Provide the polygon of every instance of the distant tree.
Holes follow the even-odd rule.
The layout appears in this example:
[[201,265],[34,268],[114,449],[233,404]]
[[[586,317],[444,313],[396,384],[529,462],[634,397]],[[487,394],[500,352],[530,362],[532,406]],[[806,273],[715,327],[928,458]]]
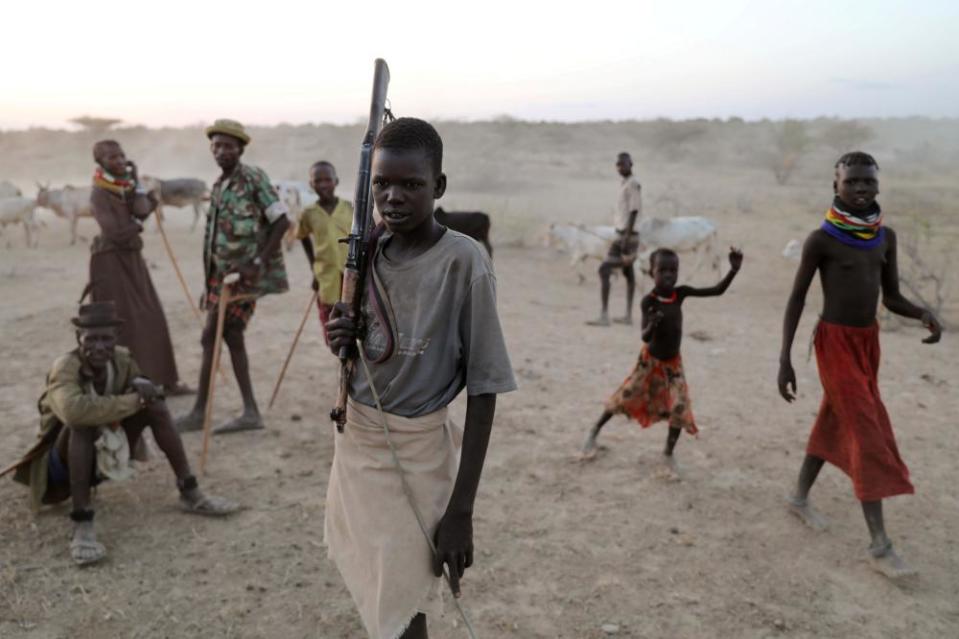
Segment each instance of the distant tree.
[[123,121],[122,119],[94,117],[85,115],[73,118],[69,120],[70,123],[78,125],[86,131],[96,134],[101,134],[106,132]]
[[771,167],[778,184],[782,185],[787,182],[797,166],[800,159],[808,150],[814,139],[809,135],[806,123],[798,120],[785,120],[776,130],[774,136],[774,151],[771,158]]
[[874,138],[875,134],[871,127],[854,120],[832,120],[826,126],[819,137],[823,143],[835,151],[837,156],[853,151],[861,149],[864,144]]

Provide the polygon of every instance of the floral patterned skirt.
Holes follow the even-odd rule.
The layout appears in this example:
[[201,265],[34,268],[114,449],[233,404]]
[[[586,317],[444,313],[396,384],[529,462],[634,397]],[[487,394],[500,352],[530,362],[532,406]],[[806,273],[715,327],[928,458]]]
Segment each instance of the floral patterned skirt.
[[695,424],[681,358],[679,354],[668,360],[658,360],[649,353],[648,346],[644,345],[634,369],[621,385],[606,402],[606,410],[614,414],[624,414],[634,419],[645,428],[658,421],[668,421],[670,427],[683,429],[690,434],[696,434],[698,430]]

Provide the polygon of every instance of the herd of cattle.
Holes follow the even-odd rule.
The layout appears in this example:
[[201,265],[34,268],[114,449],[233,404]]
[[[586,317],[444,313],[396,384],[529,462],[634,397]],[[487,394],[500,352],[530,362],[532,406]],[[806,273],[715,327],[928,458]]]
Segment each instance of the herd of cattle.
[[[37,184],[38,191],[35,198],[25,197],[17,187],[9,182],[0,181],[0,231],[11,225],[23,225],[28,248],[37,246],[37,240],[32,237],[40,226],[36,216],[36,208],[42,208],[50,210],[70,224],[70,245],[75,244],[79,236],[77,230],[79,219],[83,217],[91,217],[90,202],[92,187],[76,187],[69,185],[52,190],[48,185]],[[163,220],[163,205],[178,207],[192,206],[194,211],[194,229],[199,220],[204,202],[209,200],[209,193],[204,181],[192,178],[164,180],[144,176],[142,180],[148,191],[157,192],[160,204],[156,214]]]
[[[37,208],[49,209],[70,224],[70,245],[75,244],[79,237],[77,228],[80,217],[91,217],[90,206],[91,187],[66,186],[55,189],[39,184],[36,198],[25,197],[17,187],[9,182],[0,181],[0,233],[8,226],[23,225],[28,248],[38,246],[36,232],[40,225],[36,213]],[[658,248],[668,248],[695,256],[695,267],[687,273],[692,276],[704,263],[718,271],[720,266],[716,225],[705,217],[679,217],[664,219],[646,217],[639,221],[637,230],[641,239],[640,267],[649,253]],[[571,264],[581,281],[586,279],[580,269],[588,258],[603,260],[611,242],[616,239],[616,230],[610,226],[588,226],[580,224],[551,224],[544,239],[544,245],[571,254]],[[141,180],[147,190],[157,194],[159,202],[157,216],[163,221],[163,207],[191,207],[194,214],[191,230],[196,228],[210,196],[208,188],[202,180],[189,178],[163,180],[145,175]],[[488,215],[481,212],[449,212],[437,207],[435,217],[443,225],[472,237],[482,244],[492,257],[493,249],[490,240],[491,221]],[[278,195],[286,204],[296,221],[304,208],[317,197],[307,183],[295,181],[279,181],[274,185]],[[295,245],[295,223],[285,240],[287,251]]]
[[[24,196],[18,187],[3,180],[0,184],[0,230],[9,225],[23,225],[29,247],[35,247],[37,243],[33,236],[39,225],[36,215],[36,208],[48,209],[70,223],[70,244],[74,245],[79,237],[77,230],[79,218],[92,217],[90,209],[91,187],[76,187],[69,185],[56,189],[37,183],[37,196],[32,199]],[[145,175],[141,181],[147,191],[156,194],[159,202],[156,214],[162,222],[164,218],[164,207],[191,207],[194,214],[191,231],[198,225],[205,204],[210,198],[209,190],[203,181],[195,178],[184,178],[163,180]],[[483,212],[446,212],[439,207],[434,214],[442,224],[471,236],[484,245],[492,256],[492,247],[489,241],[490,217]],[[278,196],[285,202],[296,222],[305,207],[317,197],[306,182],[280,181],[273,184]],[[292,224],[286,242],[287,250],[295,243],[296,224]]]

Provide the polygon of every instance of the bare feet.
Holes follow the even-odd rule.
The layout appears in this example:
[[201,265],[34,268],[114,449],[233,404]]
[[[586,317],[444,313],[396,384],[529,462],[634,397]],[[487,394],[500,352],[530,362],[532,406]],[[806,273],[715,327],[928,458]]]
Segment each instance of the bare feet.
[[881,548],[875,549],[871,547],[869,550],[869,557],[870,565],[878,572],[892,580],[897,580],[910,577],[914,577],[918,575],[918,571],[909,566],[905,561],[896,554],[892,547],[891,542]]
[[244,412],[242,415],[212,430],[214,434],[227,434],[244,431],[265,429],[265,426],[259,413]]
[[203,427],[204,415],[202,411],[198,411],[194,408],[191,412],[176,419],[174,424],[176,429],[179,433],[190,432],[202,430]]
[[81,566],[93,564],[103,560],[106,556],[106,550],[104,546],[96,541],[96,536],[92,521],[75,522],[73,538],[70,543],[70,550],[71,556],[76,565]]
[[597,438],[598,433],[595,429],[591,429],[582,447],[580,459],[583,461],[590,461],[594,459],[598,453]]
[[610,327],[610,322],[608,317],[605,313],[601,314],[599,318],[595,320],[586,321],[586,325],[593,326],[606,327]]
[[633,321],[631,316],[623,316],[625,317],[615,318],[613,320],[614,323],[626,325],[632,325]]
[[659,471],[656,473],[656,477],[670,483],[682,481],[682,476],[680,472],[678,463],[673,455],[667,455],[663,454],[663,464]]
[[800,499],[793,495],[789,495],[786,499],[788,508],[790,512],[801,520],[805,525],[818,532],[825,531],[828,527],[828,521],[811,506],[808,499]]

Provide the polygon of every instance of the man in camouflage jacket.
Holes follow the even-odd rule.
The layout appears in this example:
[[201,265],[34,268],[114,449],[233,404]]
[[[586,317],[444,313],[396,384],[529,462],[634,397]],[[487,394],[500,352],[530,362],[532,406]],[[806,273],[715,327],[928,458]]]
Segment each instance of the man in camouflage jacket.
[[229,349],[238,385],[243,398],[244,410],[240,416],[213,430],[215,434],[265,428],[254,397],[243,333],[254,312],[257,298],[268,294],[285,292],[289,287],[279,242],[290,225],[286,206],[278,197],[267,175],[262,169],[240,163],[240,158],[250,138],[240,123],[230,120],[218,120],[206,130],[214,158],[223,172],[213,186],[204,242],[204,257],[206,292],[203,301],[208,312],[202,338],[203,358],[196,402],[191,412],[176,421],[180,432],[201,429],[206,407],[217,321],[217,305],[224,288],[224,278],[231,273],[240,274],[240,281],[232,285],[232,295],[245,296],[227,305],[222,337]]

